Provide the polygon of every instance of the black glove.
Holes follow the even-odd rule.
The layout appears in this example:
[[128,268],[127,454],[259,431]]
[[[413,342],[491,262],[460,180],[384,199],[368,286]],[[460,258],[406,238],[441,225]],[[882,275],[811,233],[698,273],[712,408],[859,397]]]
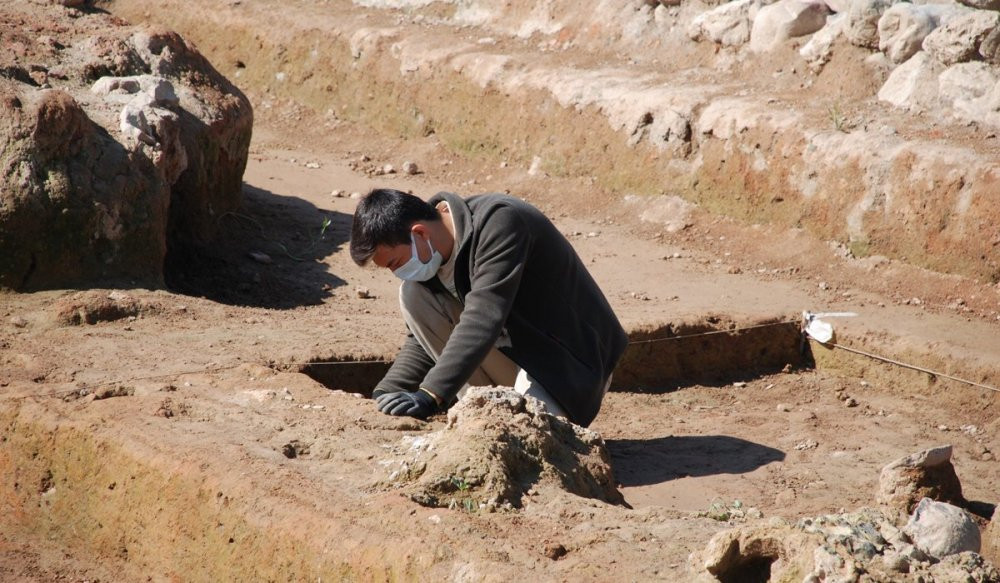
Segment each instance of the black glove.
[[435,399],[423,389],[411,392],[404,391],[379,394],[374,398],[379,411],[388,415],[403,416],[409,416],[423,419],[434,413],[438,408]]

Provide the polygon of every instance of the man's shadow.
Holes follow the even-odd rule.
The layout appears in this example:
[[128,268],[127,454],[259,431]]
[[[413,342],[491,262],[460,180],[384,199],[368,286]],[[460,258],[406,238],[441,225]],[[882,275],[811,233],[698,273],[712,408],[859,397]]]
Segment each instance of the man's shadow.
[[281,195],[244,183],[244,200],[239,210],[222,214],[216,218],[216,236],[208,243],[194,242],[178,237],[169,242],[165,268],[165,278],[168,288],[175,292],[202,297],[225,304],[276,309],[290,309],[298,306],[320,304],[335,288],[346,284],[344,280],[330,273],[324,259],[337,251],[350,237],[351,215],[331,210],[321,209],[298,197]]
[[785,453],[773,448],[730,436],[714,435],[710,436],[670,436],[648,439],[614,439],[606,440],[617,482],[625,487],[650,485],[685,477],[695,477],[719,474],[737,474],[746,473],[773,462],[785,460]]

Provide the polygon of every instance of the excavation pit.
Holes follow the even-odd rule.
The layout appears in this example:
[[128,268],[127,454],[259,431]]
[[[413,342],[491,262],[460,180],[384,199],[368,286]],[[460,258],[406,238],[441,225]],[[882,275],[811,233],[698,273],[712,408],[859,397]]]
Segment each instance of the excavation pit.
[[[808,353],[804,352],[799,323],[778,318],[747,322],[710,315],[695,322],[684,322],[640,327],[629,332],[629,344],[614,374],[611,390],[631,392],[668,392],[693,384],[716,385],[744,381],[791,367],[796,369],[812,365]],[[391,361],[374,357],[354,357],[331,356],[313,358],[298,370],[330,389],[360,394],[370,398],[374,388],[391,366]]]
[[708,316],[692,322],[684,322],[642,327],[629,331],[629,344],[614,374],[612,390],[639,392],[667,392],[693,384],[716,385],[737,381],[744,381],[784,369],[811,366],[811,360],[804,350],[799,323],[788,319],[776,318],[747,322],[719,316]]
[[375,357],[355,359],[335,356],[312,359],[308,364],[302,365],[299,371],[332,390],[338,390],[370,397],[374,388],[387,372],[393,362]]

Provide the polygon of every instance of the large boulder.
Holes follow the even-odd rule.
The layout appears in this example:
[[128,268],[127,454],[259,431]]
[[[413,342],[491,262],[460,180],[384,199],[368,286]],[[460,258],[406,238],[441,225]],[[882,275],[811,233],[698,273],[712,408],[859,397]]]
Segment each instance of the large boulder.
[[797,0],[782,0],[760,8],[752,25],[749,47],[756,52],[767,51],[789,39],[811,34],[821,29],[825,24],[830,11],[825,3],[821,1]]
[[[952,66],[943,73],[940,79],[941,91],[946,92],[953,99],[952,104],[957,118],[970,122],[1000,128],[1000,76],[995,69],[981,62],[969,62]],[[998,79],[991,86],[990,79]],[[979,96],[985,86],[985,91]],[[950,73],[946,78],[945,73]]]
[[846,11],[847,19],[845,27],[845,35],[849,42],[856,46],[873,49],[877,48],[879,40],[878,23],[885,11],[894,4],[896,0],[853,0]]
[[473,387],[449,410],[445,427],[439,431],[413,439],[404,439],[393,452],[395,457],[383,462],[388,474],[382,482],[383,487],[402,488],[414,501],[429,506],[455,507],[471,510],[521,507],[528,495],[550,496],[564,491],[614,504],[624,504],[624,499],[615,486],[608,452],[600,434],[548,414],[537,400],[524,397],[509,389],[486,387]]
[[961,506],[965,504],[960,482],[951,462],[952,446],[946,445],[925,450],[900,458],[884,466],[881,471],[876,499],[879,504],[907,514],[911,512],[922,499],[928,498]]
[[903,530],[911,539],[916,547],[929,556],[939,560],[950,555],[966,552],[979,553],[981,546],[981,536],[977,524],[964,510],[953,505],[925,498],[920,501]]
[[970,114],[975,111],[973,103],[978,105],[983,97],[988,94],[998,81],[998,73],[995,68],[981,61],[976,61],[956,64],[944,70],[938,77],[939,91],[939,96],[944,103],[957,109],[967,107]]
[[924,51],[920,51],[911,58],[893,70],[877,94],[880,100],[910,111],[923,111],[937,109],[940,105],[940,100],[938,94],[938,77],[945,67],[931,57]]
[[[0,186],[0,289],[24,290],[95,285],[161,285],[164,259],[170,241],[211,240],[219,214],[238,208],[242,200],[241,189],[252,125],[252,110],[246,97],[211,66],[201,54],[172,31],[128,27],[109,15],[89,14],[86,19],[60,3],[37,3],[26,0],[9,0],[4,9],[9,17],[0,23],[0,36],[17,43],[19,51],[0,52]],[[40,23],[31,34],[23,33],[18,21]]]
[[734,0],[702,13],[694,18],[689,25],[687,31],[689,37],[696,41],[707,40],[723,46],[739,46],[745,44],[750,38],[751,26],[762,3],[761,0]]
[[166,245],[165,236],[171,187],[149,157],[129,150],[89,117],[82,105],[67,92],[59,89],[24,88],[20,83],[0,79],[0,92],[6,95],[0,103],[0,236],[0,288],[20,290],[73,285],[77,282],[125,279],[154,283],[160,280]]
[[887,55],[890,61],[897,64],[905,61],[921,50],[924,39],[937,27],[938,23],[935,12],[931,7],[927,6],[914,5],[909,3],[899,3],[890,7],[883,13],[878,22],[878,49]]
[[922,46],[934,59],[943,64],[950,65],[979,58],[979,52],[981,44],[1000,24],[1000,12],[980,10],[973,10],[950,19],[932,32],[924,40]]

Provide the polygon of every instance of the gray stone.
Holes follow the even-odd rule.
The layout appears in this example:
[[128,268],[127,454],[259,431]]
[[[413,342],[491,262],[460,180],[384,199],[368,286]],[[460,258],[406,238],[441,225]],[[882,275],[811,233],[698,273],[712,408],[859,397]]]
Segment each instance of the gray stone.
[[910,562],[908,558],[896,552],[887,552],[882,557],[882,561],[885,568],[891,572],[904,573],[908,573],[910,569]]
[[687,30],[688,36],[693,40],[706,40],[717,43],[723,46],[738,46],[746,43],[750,38],[751,25],[761,4],[761,0],[734,0],[699,15],[692,20]]
[[939,76],[939,94],[943,102],[956,108],[963,109],[969,114],[974,114],[976,107],[984,96],[995,86],[998,80],[998,75],[996,70],[986,63],[979,61],[956,64],[947,68]]
[[932,11],[926,7],[905,3],[900,3],[894,5],[885,11],[878,22],[879,50],[885,53],[891,62],[898,64],[904,62],[921,49],[924,38],[936,28],[937,20]]
[[1000,12],[975,10],[949,19],[924,38],[922,48],[939,62],[948,65],[971,60],[979,57],[979,49],[982,42],[1000,23]]
[[849,42],[860,47],[877,49],[879,41],[878,22],[885,11],[894,4],[896,0],[856,0],[850,4],[847,13],[847,21],[845,31],[845,35]]
[[814,34],[807,43],[800,48],[799,53],[811,68],[817,70],[822,68],[829,60],[832,55],[832,48],[835,41],[844,34],[847,21],[846,15],[839,13],[828,17],[826,25]]
[[935,108],[939,105],[937,76],[944,67],[939,63],[929,57],[925,51],[921,51],[892,71],[878,93],[879,100],[887,102],[904,109],[916,111]]
[[953,505],[924,498],[918,504],[904,530],[911,538],[915,546],[930,556],[939,559],[966,551],[978,553],[981,547],[981,536],[975,521],[963,510]]
[[997,26],[988,32],[980,44],[978,51],[980,56],[987,62],[994,65],[1000,65],[1000,26]]
[[767,51],[789,39],[811,34],[823,28],[830,12],[826,4],[821,1],[797,0],[780,0],[777,2],[760,8],[753,21],[749,47],[756,52]]

